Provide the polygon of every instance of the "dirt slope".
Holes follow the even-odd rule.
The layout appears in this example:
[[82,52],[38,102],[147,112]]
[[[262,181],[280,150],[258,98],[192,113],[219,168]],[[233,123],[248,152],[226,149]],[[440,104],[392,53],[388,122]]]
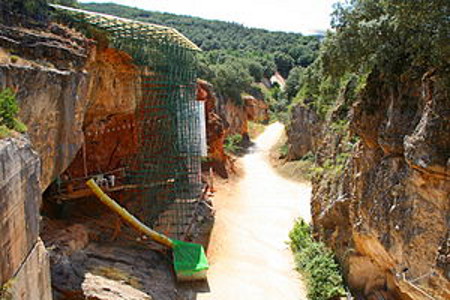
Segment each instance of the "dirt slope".
[[242,158],[245,175],[237,183],[229,185],[227,190],[223,190],[216,195],[215,206],[217,210],[216,221],[208,254],[211,265],[208,277],[210,292],[197,295],[199,299],[277,299],[292,300],[307,299],[304,286],[295,270],[292,255],[286,243],[288,239],[288,233],[295,219],[300,216],[309,221],[311,217],[309,203],[311,190],[309,186],[292,182],[281,177],[273,170],[268,161],[268,151],[281,135],[283,131],[283,125],[276,123],[269,126],[263,134],[256,140],[256,144],[251,153]]

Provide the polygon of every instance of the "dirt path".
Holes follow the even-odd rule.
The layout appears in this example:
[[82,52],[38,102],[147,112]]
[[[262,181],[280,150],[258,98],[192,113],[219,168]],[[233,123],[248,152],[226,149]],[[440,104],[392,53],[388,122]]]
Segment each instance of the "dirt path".
[[306,299],[304,287],[294,267],[292,255],[286,243],[288,239],[288,233],[292,226],[295,219],[300,216],[309,221],[310,217],[309,199],[311,191],[309,186],[292,182],[281,177],[273,170],[268,161],[268,151],[277,141],[283,131],[283,125],[276,123],[267,127],[266,131],[256,140],[256,144],[251,153],[242,158],[242,162],[245,174],[241,180],[235,184],[230,185],[228,190],[222,190],[215,196],[216,220],[208,253],[211,265],[208,277],[210,292],[197,295],[197,299],[231,300],[244,299],[274,299],[293,300]]

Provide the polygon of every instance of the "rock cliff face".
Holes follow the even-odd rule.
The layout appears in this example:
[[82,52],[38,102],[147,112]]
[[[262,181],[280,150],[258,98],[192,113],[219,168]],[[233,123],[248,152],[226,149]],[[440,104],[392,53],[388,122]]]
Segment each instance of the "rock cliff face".
[[229,124],[218,114],[216,105],[217,99],[216,95],[214,93],[213,86],[206,81],[198,80],[197,85],[197,101],[205,101],[206,127],[208,151],[208,156],[211,160],[207,163],[203,163],[203,167],[207,169],[212,167],[215,172],[224,178],[228,178],[228,166],[230,162],[228,156],[224,150],[224,141],[228,132]]
[[89,77],[88,90],[86,96],[88,101],[83,120],[83,131],[85,138],[84,148],[79,150],[75,158],[65,173],[71,178],[84,177],[85,173],[90,174],[101,171],[106,172],[122,167],[123,160],[137,150],[137,130],[135,122],[135,110],[140,98],[139,87],[140,82],[137,69],[132,63],[131,57],[124,52],[111,48],[98,47],[91,55],[91,59],[86,67]]
[[21,141],[1,140],[0,161],[3,165],[0,205],[5,216],[0,229],[1,236],[0,243],[0,283],[5,285],[6,296],[16,299],[51,299],[51,293],[48,256],[42,242],[38,242],[41,198],[42,192],[55,178],[68,169],[73,177],[85,175],[85,169],[91,173],[93,166],[108,170],[118,167],[122,158],[134,150],[135,141],[134,128],[134,113],[139,97],[136,86],[139,82],[136,69],[131,63],[131,58],[123,52],[93,43],[77,33],[58,25],[37,29],[0,26],[0,88],[10,87],[16,90],[20,111],[20,119],[27,125],[34,152],[29,144]]
[[39,184],[40,172],[40,166],[39,157],[31,148],[29,141],[22,137],[0,140],[0,221],[0,299],[22,299],[26,300],[39,299],[47,300],[51,299],[49,265],[48,256],[39,237],[39,210],[42,198]]
[[[449,81],[444,73],[429,72],[420,80],[388,80],[375,72],[370,75],[366,86],[360,94],[347,115],[338,105],[328,122],[323,125],[324,135],[321,139],[316,154],[318,166],[325,171],[313,180],[313,191],[312,208],[314,229],[317,236],[334,249],[341,264],[348,283],[356,294],[368,299],[440,299],[450,299],[450,230],[450,114]],[[349,130],[333,130],[333,124],[349,117]],[[296,122],[303,122],[303,127],[308,127],[308,114],[299,114]],[[353,142],[355,135],[360,140],[348,151]]]
[[17,90],[17,98],[20,108],[20,118],[27,125],[32,144],[42,161],[41,189],[45,189],[57,175],[68,166],[84,141],[84,137],[82,129],[84,117],[88,102],[87,94],[89,86],[88,76],[83,68],[87,61],[91,46],[88,41],[76,33],[56,25],[49,26],[48,31],[8,27],[0,25],[0,45],[2,49],[0,57],[0,87],[11,87]]
[[[139,97],[139,76],[130,56],[124,52],[101,45],[94,45],[93,41],[88,40],[78,33],[58,25],[50,25],[48,31],[0,26],[0,45],[3,49],[0,61],[0,84],[4,87],[14,87],[17,91],[17,98],[20,108],[20,118],[27,126],[32,143],[42,161],[42,169],[41,186],[43,190],[59,175],[68,168],[71,176],[75,177],[85,175],[85,165],[88,172],[92,172],[92,168],[102,167],[102,171],[119,167],[121,159],[135,150],[134,113]],[[86,146],[83,153],[82,144]]]
[[203,164],[204,169],[209,169],[211,166],[217,174],[224,178],[228,178],[229,172],[233,167],[229,156],[225,153],[224,146],[224,141],[228,135],[238,134],[243,135],[244,141],[249,142],[249,132],[248,121],[261,122],[268,121],[269,117],[268,112],[269,107],[264,101],[251,96],[243,96],[243,105],[236,105],[232,100],[224,98],[215,94],[213,85],[203,80],[198,80],[197,85],[197,101],[205,101],[207,142],[208,146],[208,155],[209,161]]
[[242,105],[238,105],[230,99],[219,98],[218,105],[218,111],[229,124],[229,134],[241,134],[245,139],[249,140],[248,131],[249,133],[248,124],[249,121],[261,122],[268,121],[269,117],[268,112],[268,105],[264,101],[251,96],[242,96]]
[[286,130],[288,141],[288,151],[287,160],[294,160],[299,159],[309,152],[316,152],[318,148],[318,141],[320,140],[321,130],[320,122],[319,118],[315,112],[304,105],[298,104],[292,109],[292,121],[289,125]]

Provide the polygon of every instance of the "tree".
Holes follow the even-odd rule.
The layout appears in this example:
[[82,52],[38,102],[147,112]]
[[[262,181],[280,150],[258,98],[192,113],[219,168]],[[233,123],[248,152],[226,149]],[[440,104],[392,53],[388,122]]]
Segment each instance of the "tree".
[[304,68],[300,67],[294,67],[290,72],[288,78],[287,77],[286,82],[285,88],[284,90],[288,99],[291,100],[298,92],[302,83]]
[[242,103],[241,93],[251,88],[252,78],[246,69],[240,64],[236,62],[232,62],[228,64],[214,66],[215,76],[213,83],[218,92],[223,95],[232,99],[237,104],[241,105]]
[[294,65],[294,61],[292,57],[290,55],[283,52],[278,51],[274,54],[274,58],[277,69],[284,78],[287,78],[289,73],[291,69]]
[[370,69],[376,67],[385,73],[401,74],[406,69],[414,66],[422,72],[432,66],[442,66],[450,62],[448,37],[450,33],[450,29],[448,17],[450,13],[450,2],[446,0],[417,0],[413,1],[401,0],[385,0],[381,1],[369,0],[354,0],[336,6],[332,24],[335,29],[336,34],[329,34],[324,44],[322,59],[327,73],[340,76],[347,72],[359,72],[363,69]]
[[249,73],[253,78],[255,82],[260,82],[262,79],[264,74],[264,70],[262,65],[258,62],[253,60],[249,60],[247,64],[249,72]]

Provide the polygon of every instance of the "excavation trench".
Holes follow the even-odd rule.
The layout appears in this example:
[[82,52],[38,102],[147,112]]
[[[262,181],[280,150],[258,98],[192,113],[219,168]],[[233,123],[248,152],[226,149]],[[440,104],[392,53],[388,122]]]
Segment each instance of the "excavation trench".
[[[56,299],[81,299],[92,297],[100,299],[256,299],[306,299],[304,285],[294,267],[293,257],[287,244],[289,231],[292,227],[295,219],[299,217],[310,221],[309,201],[311,190],[309,185],[296,183],[280,177],[271,166],[268,159],[269,150],[278,140],[284,129],[280,123],[275,123],[267,128],[240,162],[244,172],[243,176],[220,187],[214,198],[214,206],[216,210],[215,221],[208,249],[208,256],[211,264],[207,285],[179,285],[175,280],[171,271],[171,264],[166,254],[151,250],[155,245],[139,239],[139,235],[123,226],[117,216],[107,210],[93,197],[66,202],[56,211],[48,203],[44,210],[43,238],[51,254],[53,291]],[[209,234],[200,234],[193,239],[207,246],[208,240],[202,240],[202,236],[208,238]],[[208,220],[202,227],[208,232],[211,224]]]

